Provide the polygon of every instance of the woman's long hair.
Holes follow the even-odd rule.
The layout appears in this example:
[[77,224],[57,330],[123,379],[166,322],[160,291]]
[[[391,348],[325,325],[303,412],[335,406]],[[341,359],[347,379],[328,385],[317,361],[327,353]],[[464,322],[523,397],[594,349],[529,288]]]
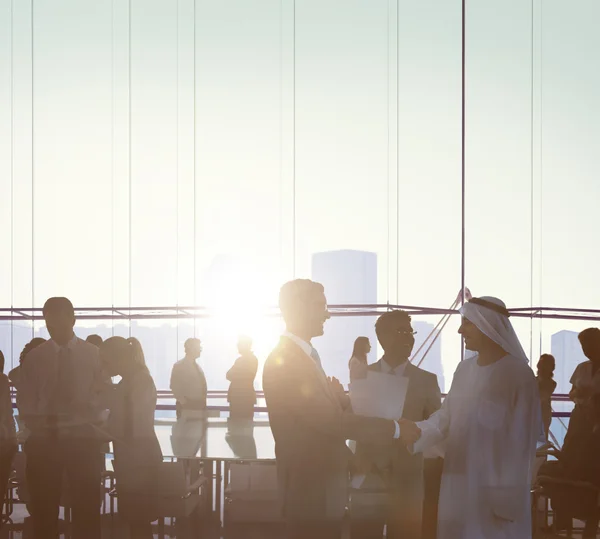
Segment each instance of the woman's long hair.
[[542,354],[537,364],[537,373],[539,377],[542,370],[543,371],[548,372],[549,378],[553,379],[554,372],[556,364],[554,356],[550,354]]
[[117,356],[118,360],[130,362],[148,371],[142,347],[138,339],[131,337],[127,339],[119,336],[114,336],[104,341],[101,347],[105,349],[112,355]]
[[349,361],[349,366],[351,361],[354,357],[366,363],[367,363],[366,350],[370,343],[368,337],[361,336],[356,339],[354,343],[352,355]]

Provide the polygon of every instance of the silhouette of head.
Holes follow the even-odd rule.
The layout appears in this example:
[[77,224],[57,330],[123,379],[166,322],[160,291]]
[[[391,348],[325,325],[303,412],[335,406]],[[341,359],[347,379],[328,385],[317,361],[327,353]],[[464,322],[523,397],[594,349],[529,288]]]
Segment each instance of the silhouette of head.
[[366,356],[371,350],[371,345],[368,337],[360,336],[355,340],[353,350],[353,357],[360,358],[358,359],[366,358]]
[[305,340],[309,341],[314,337],[323,335],[325,321],[330,318],[323,285],[308,279],[297,279],[285,283],[280,290],[279,301],[279,306],[288,331]]
[[554,373],[555,367],[555,359],[553,355],[549,354],[542,354],[537,364],[537,372],[539,377],[552,378]]
[[115,336],[104,341],[100,347],[99,356],[104,369],[107,374],[112,377],[117,376],[124,376],[131,372],[141,369],[147,369],[143,352],[140,342],[136,339],[132,337],[126,339],[119,336]]
[[184,346],[185,354],[187,358],[195,360],[199,358],[202,352],[201,341],[196,338],[190,338],[185,341]]
[[29,352],[36,348],[43,343],[46,342],[46,339],[38,337],[32,339],[29,343],[26,344],[21,353],[19,359],[19,361],[21,364]]
[[73,336],[73,329],[75,322],[74,308],[70,300],[64,297],[54,297],[47,300],[43,308],[43,314],[47,329],[52,339],[61,346],[65,345],[70,341]]
[[2,373],[4,372],[5,364],[5,357],[2,351],[0,349],[0,373]]
[[102,345],[103,341],[102,337],[98,335],[94,334],[90,335],[86,338],[87,342],[92,344],[98,347],[98,348]]
[[376,334],[379,342],[384,350],[385,354],[400,359],[405,360],[409,358],[412,352],[415,343],[414,332],[411,323],[411,318],[408,313],[402,310],[393,310],[385,313],[378,318],[375,325]]
[[240,336],[237,345],[240,355],[252,354],[252,350],[253,342],[251,338],[247,336]]
[[591,361],[595,363],[600,363],[600,329],[593,327],[592,328],[588,328],[582,331],[578,336],[584,355]]

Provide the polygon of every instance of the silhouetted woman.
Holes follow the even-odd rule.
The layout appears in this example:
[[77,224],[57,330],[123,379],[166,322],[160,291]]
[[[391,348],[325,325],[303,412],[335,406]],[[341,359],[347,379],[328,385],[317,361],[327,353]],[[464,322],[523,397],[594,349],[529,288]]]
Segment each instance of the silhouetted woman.
[[146,365],[141,345],[136,338],[111,337],[100,346],[100,357],[106,372],[111,376],[121,376],[121,380],[112,391],[108,424],[108,431],[113,443],[119,512],[129,524],[131,537],[135,539],[144,539],[153,537],[151,523],[158,518],[157,505],[157,493],[158,469],[162,462],[162,453],[154,428],[154,416],[157,399],[156,387]]
[[254,387],[254,382],[258,367],[258,361],[252,350],[252,340],[248,337],[240,337],[238,341],[238,350],[240,355],[236,360],[231,369],[227,372],[226,377],[230,384],[228,392],[228,401],[230,405],[230,418],[252,420],[254,415],[254,406],[256,403],[256,393]]
[[350,382],[359,379],[367,377],[368,365],[367,355],[371,350],[371,345],[369,339],[363,336],[359,336],[355,341],[352,356],[349,362],[350,378]]
[[549,354],[542,354],[537,364],[537,378],[541,402],[542,416],[545,431],[546,439],[548,439],[550,427],[552,419],[552,409],[551,404],[552,396],[556,388],[557,382],[553,378],[555,367],[555,358]]

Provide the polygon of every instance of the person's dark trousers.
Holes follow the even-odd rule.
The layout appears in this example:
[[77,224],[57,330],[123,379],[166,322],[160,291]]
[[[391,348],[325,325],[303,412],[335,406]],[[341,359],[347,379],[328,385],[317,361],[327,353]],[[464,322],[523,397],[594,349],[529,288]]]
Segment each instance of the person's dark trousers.
[[437,522],[439,498],[444,461],[442,458],[424,459],[424,495],[422,519],[422,539],[436,539],[437,535]]
[[352,520],[350,526],[350,539],[382,539],[384,531],[385,523],[385,519],[362,519],[360,520]]
[[[11,473],[14,456],[17,450],[17,445],[16,441],[12,440],[10,441],[0,441],[0,488],[2,492],[2,499],[4,499],[7,491],[9,478]],[[0,522],[0,528],[2,525]]]
[[288,522],[286,526],[287,530],[286,539],[342,539],[342,521],[311,521],[309,522]]
[[100,539],[101,529],[100,514],[101,498],[100,491],[101,461],[98,457],[100,450],[100,443],[91,437],[50,435],[32,435],[25,444],[26,462],[26,475],[31,497],[31,510],[35,539],[55,539],[59,537],[58,521],[61,496],[63,488],[63,477],[67,476],[68,498],[72,512],[72,539]]

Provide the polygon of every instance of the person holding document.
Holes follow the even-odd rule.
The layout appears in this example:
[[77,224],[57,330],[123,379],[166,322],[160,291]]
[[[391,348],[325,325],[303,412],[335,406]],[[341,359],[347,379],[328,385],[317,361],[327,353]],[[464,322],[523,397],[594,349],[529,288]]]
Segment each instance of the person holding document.
[[288,539],[341,539],[342,523],[347,502],[348,472],[351,453],[346,444],[347,439],[376,442],[387,444],[399,436],[398,422],[390,419],[362,417],[353,414],[338,382],[327,378],[323,370],[319,356],[311,342],[313,338],[322,335],[324,323],[329,317],[323,286],[306,278],[287,282],[281,289],[279,302],[286,329],[279,343],[266,360],[263,375],[263,388],[275,445],[279,486]]
[[503,302],[493,297],[473,298],[461,308],[462,320],[459,332],[464,338],[466,348],[475,352],[475,356],[460,362],[454,376],[451,388],[441,408],[426,421],[418,422],[402,421],[401,430],[404,441],[416,453],[445,440],[445,454],[438,517],[438,539],[519,539],[531,537],[530,484],[537,445],[545,442],[537,382],[509,318],[510,314]]
[[[362,484],[364,496],[360,489],[353,496],[352,539],[380,539],[383,535],[383,528],[387,523],[387,539],[420,539],[421,531],[424,488],[423,481],[423,454],[410,454],[404,445],[390,443],[380,447],[369,443],[357,443],[357,456],[361,462],[368,463],[365,480]],[[384,351],[382,358],[377,362],[369,366],[369,373],[377,373],[406,379],[404,402],[401,417],[414,421],[420,421],[426,419],[441,407],[441,395],[436,375],[414,366],[409,360],[415,341],[410,317],[404,310],[386,312],[377,321],[375,327],[378,340]],[[374,497],[371,493],[378,488],[385,494]],[[371,399],[388,398],[380,393],[374,393]]]

